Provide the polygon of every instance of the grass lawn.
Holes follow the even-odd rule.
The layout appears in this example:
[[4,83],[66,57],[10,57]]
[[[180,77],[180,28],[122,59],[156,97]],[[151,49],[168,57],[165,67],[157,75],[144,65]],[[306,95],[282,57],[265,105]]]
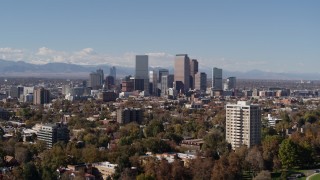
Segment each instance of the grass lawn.
[[320,174],[317,174],[309,178],[309,180],[319,180],[320,178]]

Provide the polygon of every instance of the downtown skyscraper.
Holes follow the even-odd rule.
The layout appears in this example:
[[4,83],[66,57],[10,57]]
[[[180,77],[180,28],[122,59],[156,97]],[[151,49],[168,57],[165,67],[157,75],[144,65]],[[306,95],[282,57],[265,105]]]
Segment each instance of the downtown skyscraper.
[[114,66],[113,65],[110,69],[109,77],[110,76],[111,76],[115,79],[113,80],[116,80],[116,67]]
[[195,77],[198,72],[198,64],[199,64],[197,60],[196,59],[192,59],[190,62],[190,87],[191,89],[195,89]]
[[212,70],[212,89],[215,90],[223,90],[222,72],[222,69],[221,69],[214,67]]
[[142,87],[140,87],[134,88],[137,90],[142,90],[148,93],[149,91],[149,75],[148,56],[146,55],[136,55],[135,66],[135,84]]
[[189,91],[190,85],[190,59],[187,54],[177,54],[175,58],[174,75],[174,81],[176,90],[181,92],[184,93],[188,91]]

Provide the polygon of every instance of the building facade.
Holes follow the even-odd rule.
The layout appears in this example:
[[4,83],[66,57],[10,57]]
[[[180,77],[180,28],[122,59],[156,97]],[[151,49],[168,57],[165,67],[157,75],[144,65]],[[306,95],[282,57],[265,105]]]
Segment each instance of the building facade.
[[103,78],[101,72],[100,73],[96,72],[91,72],[93,73],[90,73],[89,77],[89,81],[88,86],[95,90],[102,88],[102,84],[103,86],[102,81],[103,83],[102,78]]
[[228,77],[226,80],[224,88],[224,90],[232,90],[236,89],[236,77]]
[[237,148],[244,145],[251,147],[260,143],[261,141],[261,109],[259,105],[252,105],[245,101],[238,101],[238,104],[226,104],[226,141],[230,143],[233,149]]
[[168,75],[162,76],[161,85],[161,95],[163,96],[168,95],[168,89],[173,87],[174,77],[174,75],[170,74],[172,75]]
[[105,83],[105,88],[109,90],[110,89],[115,85],[115,80],[113,76],[109,75],[110,76],[106,76]]
[[48,124],[42,125],[42,126],[38,132],[37,135],[38,140],[40,140],[46,142],[47,148],[52,148],[52,147],[56,142],[61,141],[65,142],[66,144],[69,140],[69,131],[66,125],[65,125],[61,123],[57,123],[55,124]]
[[212,86],[213,90],[223,90],[222,72],[222,69],[221,69],[214,67],[212,70]]
[[135,122],[140,123],[143,121],[143,113],[142,109],[138,108],[128,108],[122,109],[122,108],[117,110],[117,122],[121,124],[126,124],[131,122]]
[[198,61],[196,59],[192,59],[190,62],[190,87],[191,89],[195,89],[195,77],[198,72]]
[[174,74],[174,78],[175,86],[176,90],[183,93],[188,92],[190,87],[190,60],[187,54],[177,54],[175,58]]
[[162,79],[162,75],[163,76],[169,75],[169,70],[167,69],[159,69],[158,74],[158,83],[161,83]]
[[116,80],[116,67],[114,66],[113,65],[110,69],[109,77],[110,76],[111,76],[115,79],[113,80]]
[[195,76],[195,85],[194,89],[198,90],[203,91],[205,92],[207,88],[207,74],[203,72],[199,73],[198,72]]
[[50,91],[45,89],[42,86],[41,88],[35,89],[33,93],[33,104],[35,105],[39,105],[48,104],[50,101]]
[[149,92],[149,75],[148,56],[146,55],[136,55],[135,66],[135,79],[143,80],[143,88],[142,90],[146,92]]
[[104,82],[104,71],[102,69],[98,69],[97,72],[100,76],[100,82],[99,82],[102,86]]
[[155,96],[158,96],[158,74],[156,70],[151,70],[153,71],[149,71],[149,82],[150,84],[149,89],[149,93]]

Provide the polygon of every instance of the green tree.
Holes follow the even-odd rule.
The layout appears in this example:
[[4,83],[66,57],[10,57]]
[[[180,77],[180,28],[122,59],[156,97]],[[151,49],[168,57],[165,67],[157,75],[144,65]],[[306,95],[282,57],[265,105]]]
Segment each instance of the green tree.
[[274,164],[273,163],[274,158],[278,156],[279,150],[279,146],[281,142],[281,140],[280,136],[276,135],[272,136],[266,136],[262,143],[263,154],[263,158],[265,161],[266,168],[271,171]]
[[24,179],[23,174],[23,168],[22,168],[19,166],[15,167],[12,169],[12,176],[8,179],[18,180],[22,180]]
[[82,150],[82,154],[83,160],[84,162],[91,163],[99,161],[100,155],[99,151],[96,147],[92,146],[87,146]]
[[211,176],[213,165],[213,161],[209,158],[204,159],[200,157],[199,157],[194,160],[192,160],[190,164],[190,168],[193,179],[197,180],[200,179],[204,179],[202,180],[209,179],[211,178]]
[[150,175],[146,175],[143,173],[139,175],[136,177],[136,180],[155,180],[155,178],[154,177]]
[[25,147],[16,147],[15,150],[15,159],[20,163],[26,163],[30,161],[32,157],[30,150]]
[[208,156],[214,157],[218,160],[219,156],[229,151],[228,143],[225,140],[224,135],[220,130],[216,129],[214,129],[211,133],[207,134],[204,138],[204,143],[202,147],[202,148]]
[[36,166],[31,162],[24,164],[23,167],[23,176],[25,180],[39,180],[41,179],[37,170]]
[[279,151],[279,157],[282,164],[284,168],[289,169],[297,165],[298,165],[299,158],[299,154],[298,147],[292,140],[288,139],[284,139],[286,140],[283,140],[280,146]]
[[171,151],[171,147],[164,141],[158,138],[148,138],[143,140],[143,145],[147,150],[152,152],[153,153],[158,153],[169,152]]
[[257,175],[257,173],[261,171],[264,167],[264,163],[263,159],[262,154],[258,147],[257,148],[256,146],[250,149],[249,149],[248,153],[245,159],[247,163],[249,168],[253,173],[253,177]]
[[158,120],[152,120],[149,124],[145,129],[145,136],[148,137],[155,137],[159,134],[157,133],[164,132],[164,127],[162,123]]

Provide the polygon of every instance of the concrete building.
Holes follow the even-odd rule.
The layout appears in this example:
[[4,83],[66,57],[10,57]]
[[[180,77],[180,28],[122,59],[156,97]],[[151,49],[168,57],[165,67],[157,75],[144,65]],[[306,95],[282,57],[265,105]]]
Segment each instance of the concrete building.
[[177,54],[175,58],[174,74],[174,78],[175,86],[176,90],[183,93],[188,92],[190,88],[190,60],[187,54]]
[[50,101],[50,91],[45,89],[42,86],[41,88],[35,89],[33,93],[33,104],[35,105],[39,105],[48,104]]
[[261,139],[261,109],[259,105],[252,105],[245,101],[238,101],[238,104],[226,104],[226,140],[231,144],[233,149],[237,148],[244,145],[251,147],[260,143]]
[[2,108],[0,108],[0,120],[9,120],[10,117],[10,113],[6,110]]
[[232,90],[236,89],[236,77],[228,77],[226,80],[224,87],[224,90]]
[[52,147],[56,142],[61,141],[65,142],[66,144],[69,140],[69,131],[66,125],[65,125],[61,123],[55,123],[53,124],[48,124],[42,125],[40,129],[37,134],[37,136],[38,140],[45,141],[47,145],[47,148],[52,148]]
[[214,67],[212,70],[212,86],[213,90],[223,90],[222,74],[222,69],[221,69]]
[[23,92],[20,96],[20,102],[33,102],[33,97],[34,87],[23,87]]
[[143,113],[142,109],[138,108],[126,108],[124,109],[118,109],[117,112],[117,122],[121,124],[126,124],[131,122],[135,122],[140,123],[143,121]]
[[155,96],[158,96],[159,92],[158,85],[158,75],[157,75],[158,73],[154,70],[150,71],[149,72],[149,84],[150,82],[149,91],[150,89],[149,93]]
[[104,78],[100,75],[102,75],[100,71],[100,73],[96,72],[92,72],[91,74],[90,72],[89,79],[88,87],[90,87],[95,90],[102,88],[102,78]]
[[115,85],[115,78],[112,76],[110,75],[106,77],[105,82],[105,87],[108,91],[109,90]]
[[142,90],[146,92],[149,92],[149,75],[148,56],[146,55],[136,55],[135,66],[135,79],[143,80],[144,85]]
[[133,81],[122,81],[121,86],[122,84],[121,88],[122,87],[121,91],[124,92],[130,92],[134,91],[134,85]]
[[113,80],[116,80],[116,67],[114,66],[113,65],[110,69],[109,77],[110,76],[111,76],[115,79]]
[[191,89],[195,89],[195,76],[198,72],[198,61],[196,59],[192,59],[190,62],[190,87]]
[[103,91],[98,94],[98,99],[103,100],[101,101],[106,102],[115,101],[118,96],[119,95],[112,91]]
[[102,162],[94,163],[93,162],[92,167],[98,168],[96,169],[100,172],[103,179],[108,179],[109,175],[111,177],[116,171],[116,167],[118,166],[117,164],[113,164],[109,162],[105,161],[107,162]]
[[168,89],[173,87],[174,77],[174,75],[164,75],[163,77],[162,75],[161,86],[161,96],[169,95],[168,94]]
[[158,83],[161,83],[162,79],[162,76],[166,76],[169,75],[169,70],[167,69],[159,69],[158,74]]
[[63,95],[66,95],[70,93],[72,88],[72,85],[70,84],[64,84],[66,85],[62,85],[62,91],[61,91]]
[[195,85],[194,89],[198,90],[203,91],[205,92],[207,88],[207,74],[203,72],[199,73],[198,72],[195,76]]
[[100,84],[103,85],[104,81],[104,73],[102,69],[98,69],[96,72],[100,75]]
[[24,87],[20,86],[12,86],[11,88],[10,86],[9,96],[12,98],[20,98],[20,95],[22,95],[24,90],[23,91]]
[[[139,79],[133,78],[135,79],[131,79],[133,80],[134,90],[137,91],[143,91],[148,90],[148,94],[149,92],[149,81],[148,79]],[[148,82],[148,87],[146,90],[145,85],[145,81],[147,80]]]

